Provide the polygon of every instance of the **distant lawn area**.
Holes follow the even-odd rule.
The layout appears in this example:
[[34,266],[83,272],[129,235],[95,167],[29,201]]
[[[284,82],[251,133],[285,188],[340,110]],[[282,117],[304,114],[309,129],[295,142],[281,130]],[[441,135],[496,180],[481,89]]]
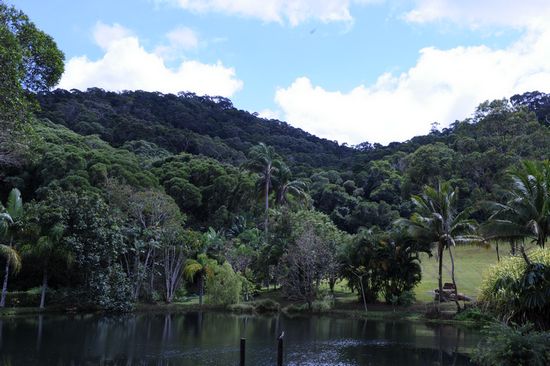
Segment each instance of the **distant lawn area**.
[[[458,291],[474,299],[477,297],[480,283],[484,272],[488,266],[497,263],[497,259],[496,252],[493,246],[488,248],[473,246],[457,246],[453,251],[455,262],[455,277],[457,284]],[[421,255],[422,277],[422,281],[415,289],[417,301],[422,302],[432,302],[434,297],[433,292],[438,286],[437,276],[438,272],[438,263],[435,256]],[[445,250],[443,264],[443,282],[451,282],[451,268],[450,259],[447,251]],[[501,245],[500,250],[501,254],[501,258],[506,255],[509,249],[509,245]]]

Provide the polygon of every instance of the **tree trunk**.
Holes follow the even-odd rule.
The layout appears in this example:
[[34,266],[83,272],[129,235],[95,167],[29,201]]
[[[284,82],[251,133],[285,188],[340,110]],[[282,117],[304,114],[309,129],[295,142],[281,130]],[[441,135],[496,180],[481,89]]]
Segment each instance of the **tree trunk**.
[[268,235],[269,215],[269,190],[270,180],[271,178],[269,173],[266,174],[265,191],[265,220],[264,225],[265,237],[266,245],[268,242]]
[[363,301],[364,306],[366,314],[368,312],[366,298],[364,290],[363,281],[362,277],[363,276],[359,277],[361,289]]
[[199,305],[203,306],[202,305],[203,303],[204,287],[204,274],[200,274],[199,279]]
[[497,240],[496,245],[496,250],[497,258],[497,262],[500,262],[499,247],[499,243]]
[[5,303],[7,292],[8,281],[9,271],[9,267],[10,263],[9,259],[6,260],[5,269],[2,290],[0,301],[0,308],[4,308],[5,307]]
[[48,281],[47,272],[47,268],[45,268],[43,274],[43,280],[41,292],[40,308],[43,309],[45,305],[45,298],[47,287],[47,279]]
[[451,248],[452,247],[448,246],[449,255],[451,260],[451,274],[452,282],[454,286],[454,293],[455,297],[454,300],[457,307],[457,312],[460,312],[461,309],[460,304],[458,300],[458,292],[456,283],[455,278],[454,263],[454,259]]
[[438,262],[439,260],[438,267],[438,292],[439,290],[438,296],[438,300],[439,310],[441,309],[441,305],[443,294],[442,272],[442,268],[443,262],[442,264],[443,256],[443,247],[441,243],[439,243],[438,246]]

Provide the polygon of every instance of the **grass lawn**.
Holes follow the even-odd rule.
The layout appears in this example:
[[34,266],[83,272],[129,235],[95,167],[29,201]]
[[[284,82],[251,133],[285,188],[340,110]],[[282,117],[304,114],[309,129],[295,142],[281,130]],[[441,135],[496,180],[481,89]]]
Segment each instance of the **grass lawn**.
[[[455,277],[457,284],[458,291],[472,298],[476,299],[483,274],[487,267],[497,262],[496,253],[494,247],[486,248],[474,246],[460,246],[453,249],[453,254],[455,261]],[[422,277],[422,281],[415,289],[417,301],[422,302],[429,302],[433,301],[433,290],[438,287],[437,277],[438,273],[438,263],[435,256],[421,255]],[[443,282],[451,282],[451,268],[450,259],[447,251],[445,251],[443,263]],[[501,258],[509,248],[503,245],[501,248]]]

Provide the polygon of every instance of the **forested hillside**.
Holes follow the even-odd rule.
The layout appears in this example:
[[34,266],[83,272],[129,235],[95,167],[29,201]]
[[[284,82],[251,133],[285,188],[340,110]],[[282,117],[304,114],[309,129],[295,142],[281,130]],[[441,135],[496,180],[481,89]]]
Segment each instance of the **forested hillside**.
[[[95,134],[113,146],[133,152],[146,164],[171,167],[172,175],[182,174],[184,164],[176,166],[174,160],[183,160],[170,155],[183,152],[215,159],[220,163],[238,167],[245,163],[249,149],[260,142],[273,147],[291,169],[293,175],[305,181],[316,208],[329,215],[339,228],[354,233],[361,227],[377,226],[385,229],[397,217],[411,215],[409,195],[418,193],[425,184],[433,184],[439,180],[449,180],[461,190],[460,207],[470,206],[478,200],[498,198],[498,187],[503,185],[506,171],[523,159],[544,159],[549,157],[550,133],[548,121],[550,117],[550,95],[537,92],[514,96],[510,99],[482,103],[469,119],[456,122],[441,131],[434,129],[429,135],[413,137],[410,141],[383,146],[366,142],[352,148],[319,138],[279,121],[261,119],[247,112],[235,109],[230,100],[184,93],[177,95],[144,92],[140,91],[116,93],[91,88],[87,92],[58,90],[37,95],[42,109],[36,115],[53,123],[62,124],[82,135]],[[175,187],[160,174],[163,186],[177,201],[181,201],[182,190],[186,190],[190,202],[198,202],[200,192],[210,185],[186,180],[189,185]],[[194,206],[200,212],[206,212],[200,204],[186,203],[187,210]],[[222,206],[235,214],[230,205],[220,204],[216,209]],[[205,217],[197,222],[212,225]],[[214,206],[210,203],[210,214]]]
[[220,97],[198,96],[192,93],[166,94],[137,91],[120,93],[108,92],[98,89],[90,89],[85,92],[59,90],[37,96],[43,109],[39,115],[57,123],[62,124],[81,134],[98,134],[101,138],[115,146],[120,146],[129,141],[136,140],[147,140],[173,153],[185,152],[213,157],[219,160],[238,164],[244,162],[248,150],[260,141],[272,146],[281,154],[287,157],[290,164],[303,164],[315,167],[325,167],[339,168],[346,165],[346,159],[352,155],[352,150],[335,142],[322,139],[280,121],[268,121],[257,117],[253,114],[234,108],[230,100]]

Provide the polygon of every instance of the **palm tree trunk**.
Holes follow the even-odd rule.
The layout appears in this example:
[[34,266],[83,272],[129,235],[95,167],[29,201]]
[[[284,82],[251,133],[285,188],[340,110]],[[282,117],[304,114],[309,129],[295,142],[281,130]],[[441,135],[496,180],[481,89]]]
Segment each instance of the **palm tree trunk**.
[[40,308],[43,309],[45,305],[45,298],[47,287],[47,283],[48,279],[47,274],[47,268],[45,268],[43,274],[43,280],[41,292]]
[[457,312],[460,312],[461,309],[460,304],[458,300],[458,293],[455,278],[454,264],[454,260],[451,248],[450,246],[447,246],[449,253],[449,254],[451,261],[451,274],[452,282],[454,286],[454,300],[457,307]]
[[438,301],[439,309],[440,311],[443,294],[442,272],[442,268],[443,262],[442,264],[443,256],[443,247],[439,242],[438,247],[438,262],[439,260],[438,267]]
[[9,270],[10,260],[6,258],[5,270],[3,282],[2,291],[0,301],[0,308],[1,308],[5,307],[5,303],[7,292],[8,278],[9,274]]
[[202,305],[203,303],[204,287],[204,275],[202,274],[200,274],[199,279],[199,305],[203,306]]
[[271,178],[269,173],[266,174],[265,191],[265,220],[264,225],[265,237],[266,245],[268,242],[268,235],[269,215],[269,188],[270,180]]

